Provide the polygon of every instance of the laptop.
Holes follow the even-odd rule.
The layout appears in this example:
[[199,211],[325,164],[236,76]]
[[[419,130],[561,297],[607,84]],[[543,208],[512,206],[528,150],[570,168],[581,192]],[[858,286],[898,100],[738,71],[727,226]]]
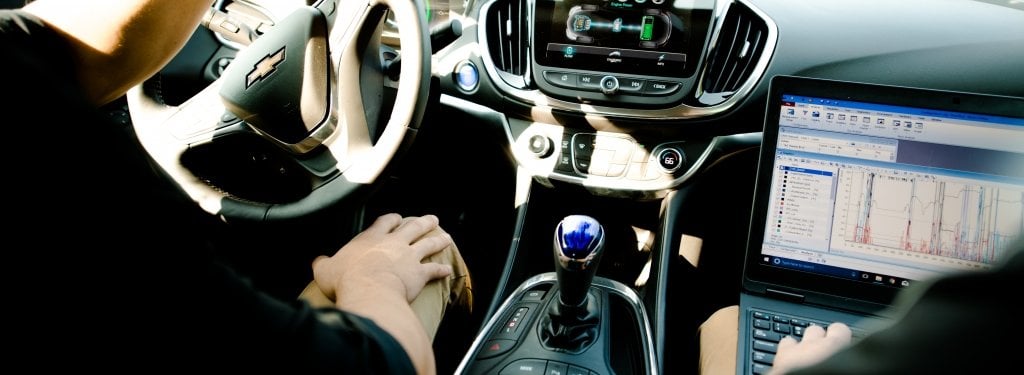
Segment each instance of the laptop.
[[1003,258],[1006,246],[1021,234],[1024,217],[1024,99],[779,75],[771,80],[742,284],[737,374],[759,374],[769,371],[779,339],[788,335],[799,337],[809,324],[826,325],[837,320],[852,326],[855,339],[890,320],[886,310],[899,290],[942,274],[987,269]]

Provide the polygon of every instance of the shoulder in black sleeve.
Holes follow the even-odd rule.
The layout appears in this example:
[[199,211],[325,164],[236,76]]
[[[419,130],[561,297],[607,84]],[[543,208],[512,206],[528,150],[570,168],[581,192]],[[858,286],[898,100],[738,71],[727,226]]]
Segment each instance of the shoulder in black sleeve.
[[25,355],[9,353],[14,359],[43,354],[48,361],[31,363],[35,368],[118,369],[148,372],[172,369],[265,369],[283,367],[346,373],[413,373],[412,364],[395,340],[367,319],[337,311],[314,311],[299,301],[280,301],[254,288],[243,276],[214,261],[218,250],[210,239],[223,231],[223,223],[201,210],[153,165],[129,127],[113,123],[83,98],[74,75],[74,57],[64,39],[25,11],[0,11],[0,154],[3,165],[5,209],[4,266],[19,273],[5,272],[5,316],[10,324],[6,335]]

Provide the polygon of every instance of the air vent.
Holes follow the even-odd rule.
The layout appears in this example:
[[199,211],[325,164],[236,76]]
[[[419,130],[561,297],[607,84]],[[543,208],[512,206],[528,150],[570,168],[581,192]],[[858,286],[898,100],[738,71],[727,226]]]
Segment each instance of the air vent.
[[769,28],[766,22],[749,8],[740,2],[733,2],[728,10],[716,41],[708,57],[706,66],[701,82],[701,91],[698,101],[705,105],[717,105],[735,95],[751,77],[763,55],[769,39]]
[[528,50],[529,38],[526,25],[527,15],[526,0],[497,0],[491,4],[486,15],[486,23],[485,30],[490,57],[494,65],[504,80],[511,85],[518,88],[525,88],[528,69]]

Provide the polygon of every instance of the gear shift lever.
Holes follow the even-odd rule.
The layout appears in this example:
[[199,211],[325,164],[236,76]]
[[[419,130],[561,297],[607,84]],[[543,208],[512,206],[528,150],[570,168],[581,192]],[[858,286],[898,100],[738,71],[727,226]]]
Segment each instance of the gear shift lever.
[[599,298],[590,298],[590,287],[603,251],[605,233],[603,227],[592,217],[581,215],[571,215],[564,218],[556,227],[554,242],[554,254],[559,294],[558,300],[550,304],[547,315],[543,316],[540,323],[542,328],[540,334],[542,342],[547,348],[577,353],[582,351],[592,344],[597,334],[601,310]]
[[554,242],[554,252],[560,297],[560,303],[567,307],[579,307],[584,304],[592,281],[602,254],[605,241],[603,227],[594,219],[588,216],[580,215],[571,215],[564,218],[556,228]]

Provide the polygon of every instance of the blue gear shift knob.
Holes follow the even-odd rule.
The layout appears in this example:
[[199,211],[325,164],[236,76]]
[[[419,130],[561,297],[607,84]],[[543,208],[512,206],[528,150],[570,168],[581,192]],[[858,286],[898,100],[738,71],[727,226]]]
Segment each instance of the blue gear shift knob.
[[554,252],[561,304],[570,307],[577,307],[583,305],[586,301],[586,297],[602,254],[605,242],[605,231],[599,222],[594,218],[583,215],[568,215],[556,226],[554,242]]

